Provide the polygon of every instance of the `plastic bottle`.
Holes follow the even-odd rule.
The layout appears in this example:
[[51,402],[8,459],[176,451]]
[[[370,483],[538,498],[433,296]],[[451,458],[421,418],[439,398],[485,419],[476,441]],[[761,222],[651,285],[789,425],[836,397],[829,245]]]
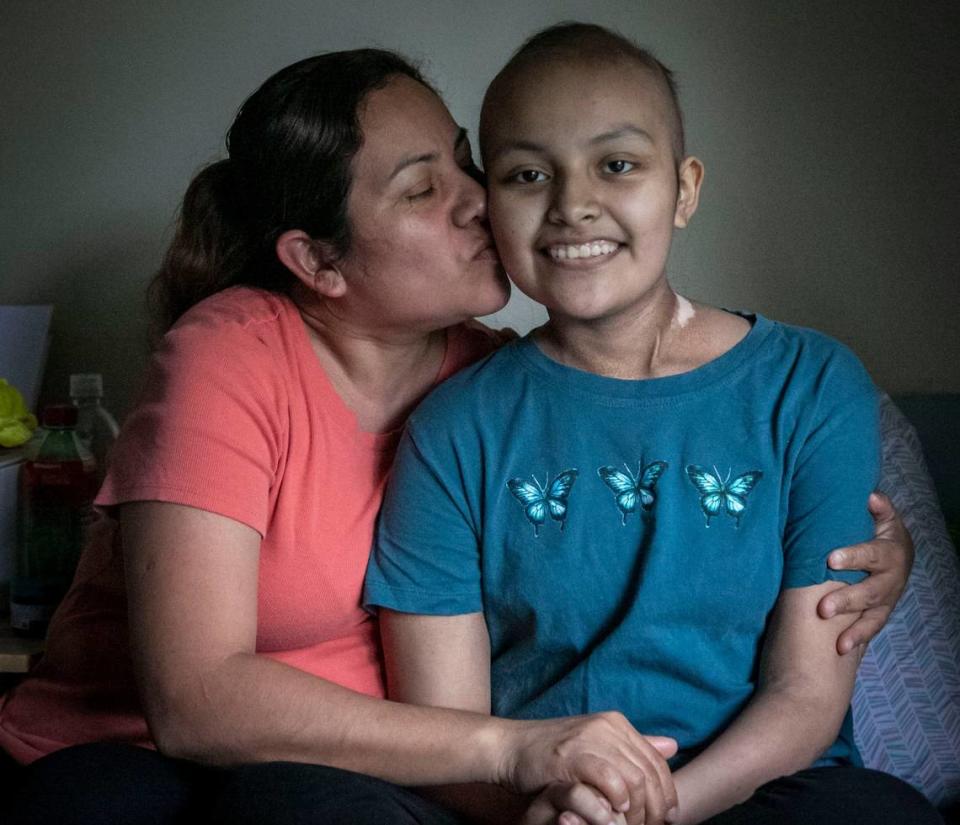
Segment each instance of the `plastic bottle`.
[[103,394],[103,380],[99,373],[71,374],[69,384],[71,400],[78,410],[77,433],[92,453],[98,465],[98,480],[102,481],[107,469],[110,451],[119,431],[116,420],[102,404]]
[[18,533],[15,573],[11,581],[10,596],[11,628],[22,635],[43,636],[55,609],[65,594],[72,580],[93,514],[92,503],[96,490],[96,463],[91,453],[78,436],[76,430],[78,411],[73,405],[55,405],[44,408],[39,434],[31,443],[20,473]]

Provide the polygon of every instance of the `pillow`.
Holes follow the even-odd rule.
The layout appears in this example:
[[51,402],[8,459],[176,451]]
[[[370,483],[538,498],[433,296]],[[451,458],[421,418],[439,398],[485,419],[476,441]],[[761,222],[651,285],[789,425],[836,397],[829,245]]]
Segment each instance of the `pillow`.
[[939,508],[937,496],[925,464],[917,432],[885,393],[880,400],[881,419],[882,461],[880,488],[891,498],[911,534],[917,553],[908,585],[889,621],[870,645],[859,670],[853,700],[855,739],[866,766],[894,774],[918,788],[937,806],[944,807],[960,800],[960,565]]

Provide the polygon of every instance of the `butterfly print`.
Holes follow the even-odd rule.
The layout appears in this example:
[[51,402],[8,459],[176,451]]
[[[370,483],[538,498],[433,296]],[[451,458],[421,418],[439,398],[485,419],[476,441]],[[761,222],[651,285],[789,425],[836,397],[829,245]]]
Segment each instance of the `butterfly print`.
[[713,474],[698,465],[691,464],[686,467],[686,473],[700,493],[700,506],[706,518],[707,527],[710,527],[710,519],[725,510],[735,521],[735,526],[739,527],[741,518],[746,506],[746,498],[764,474],[758,470],[749,471],[730,481],[732,470],[728,471],[727,477],[721,481],[719,472],[715,465]]
[[617,507],[620,512],[622,525],[626,525],[626,516],[636,511],[638,503],[646,511],[650,510],[655,500],[654,488],[658,480],[669,465],[663,461],[655,461],[645,467],[635,476],[626,464],[626,474],[612,466],[605,466],[598,469],[598,474],[603,481],[615,494]]
[[563,530],[568,508],[568,497],[578,474],[578,469],[570,469],[562,472],[546,487],[537,480],[536,476],[532,476],[534,484],[519,478],[509,479],[507,486],[513,496],[523,505],[526,517],[534,527],[535,537],[539,537],[539,527],[545,523],[547,514],[555,521],[559,522],[561,531]]

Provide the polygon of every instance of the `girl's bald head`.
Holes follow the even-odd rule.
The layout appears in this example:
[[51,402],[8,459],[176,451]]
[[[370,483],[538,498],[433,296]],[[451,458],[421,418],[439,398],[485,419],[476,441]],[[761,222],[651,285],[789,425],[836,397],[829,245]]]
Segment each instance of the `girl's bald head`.
[[484,98],[480,121],[481,146],[501,98],[529,72],[556,62],[580,63],[585,66],[627,63],[642,67],[657,79],[665,96],[671,115],[672,148],[675,160],[678,165],[685,155],[684,127],[676,85],[672,72],[651,53],[619,34],[598,25],[572,22],[554,25],[531,36],[514,54],[489,85]]

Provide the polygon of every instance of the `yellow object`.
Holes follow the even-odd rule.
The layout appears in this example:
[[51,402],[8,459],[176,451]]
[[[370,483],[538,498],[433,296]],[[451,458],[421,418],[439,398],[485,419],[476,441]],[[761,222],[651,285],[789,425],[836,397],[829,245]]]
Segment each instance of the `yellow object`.
[[0,447],[14,447],[26,443],[31,437],[38,424],[36,417],[28,411],[21,393],[4,379],[0,378]]

